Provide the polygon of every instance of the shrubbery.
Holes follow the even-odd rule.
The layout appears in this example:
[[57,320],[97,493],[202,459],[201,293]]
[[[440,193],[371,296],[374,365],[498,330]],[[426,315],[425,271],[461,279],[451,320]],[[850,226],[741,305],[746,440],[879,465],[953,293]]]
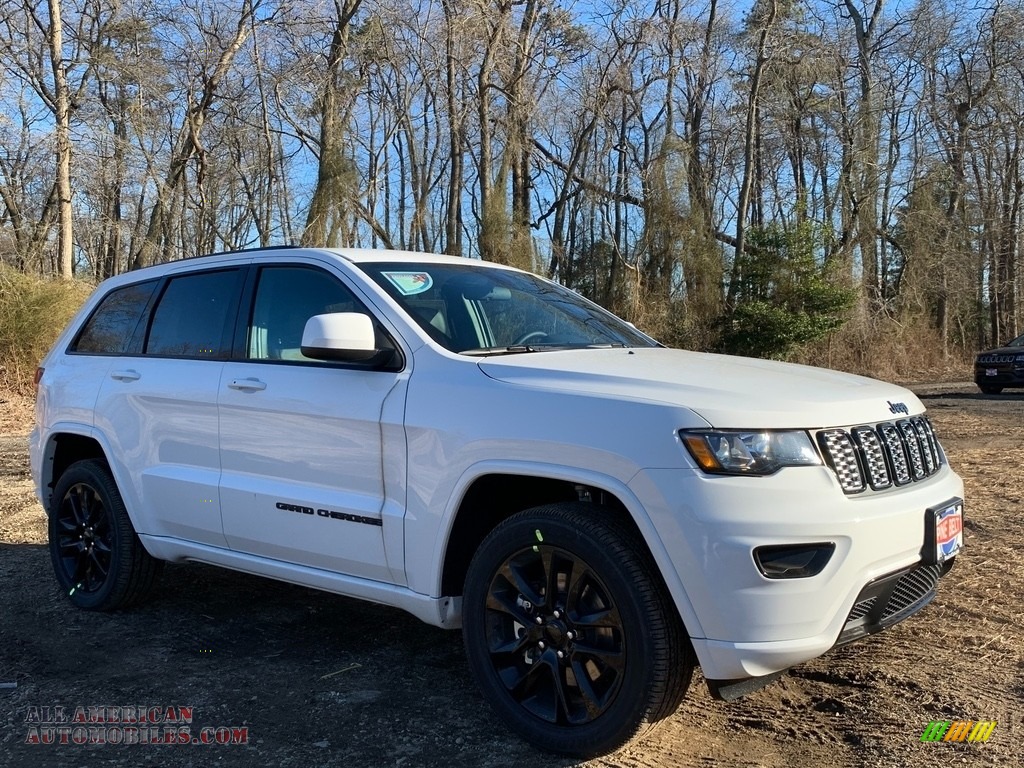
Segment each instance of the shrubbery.
[[30,391],[38,364],[72,316],[81,306],[92,290],[92,285],[79,281],[64,281],[46,280],[23,274],[0,263],[0,386],[23,392]]
[[856,292],[831,275],[828,266],[819,264],[815,256],[815,248],[822,235],[812,223],[806,222],[790,230],[774,227],[750,230],[749,237],[750,250],[743,257],[733,278],[736,285],[730,310],[722,319],[721,351],[746,356],[783,359],[802,346],[821,338],[841,327],[856,299]]

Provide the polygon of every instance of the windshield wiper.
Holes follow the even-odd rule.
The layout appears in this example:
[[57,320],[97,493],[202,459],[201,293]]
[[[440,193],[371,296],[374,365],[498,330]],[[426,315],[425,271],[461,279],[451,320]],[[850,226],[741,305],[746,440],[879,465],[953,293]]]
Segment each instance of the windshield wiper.
[[502,347],[498,346],[463,350],[459,354],[481,356],[490,356],[576,349],[599,349],[624,348],[628,346],[621,342],[599,342],[597,343],[564,343],[542,344],[521,344]]
[[459,354],[479,356],[487,356],[511,354],[518,354],[543,351],[543,349],[529,345],[513,345],[505,347],[488,347],[465,350],[460,351]]

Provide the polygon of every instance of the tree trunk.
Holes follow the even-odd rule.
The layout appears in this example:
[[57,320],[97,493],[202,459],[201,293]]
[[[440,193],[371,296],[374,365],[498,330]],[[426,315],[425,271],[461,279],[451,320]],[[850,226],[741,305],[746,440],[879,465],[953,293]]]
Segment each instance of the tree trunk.
[[874,305],[880,297],[878,232],[879,158],[880,124],[876,104],[875,79],[873,67],[875,29],[884,7],[884,0],[874,0],[870,18],[866,19],[854,0],[844,0],[845,7],[853,24],[858,53],[858,65],[860,72],[860,95],[854,137],[853,172],[857,241],[861,253],[862,281],[866,298]]
[[756,119],[758,112],[761,82],[766,64],[769,60],[768,51],[768,39],[778,15],[778,0],[768,0],[763,16],[758,22],[759,26],[754,68],[751,76],[746,115],[744,138],[743,173],[737,207],[736,238],[733,272],[729,287],[729,298],[730,304],[736,297],[742,275],[743,255],[746,247],[747,219],[754,179],[758,125]]
[[450,164],[445,221],[445,252],[450,255],[462,256],[462,193],[464,157],[464,146],[462,106],[457,95],[458,86],[454,23],[457,13],[453,0],[443,0],[443,8],[445,16],[445,55],[446,97],[449,134],[449,158]]
[[48,0],[50,23],[48,38],[51,65],[53,70],[56,165],[55,183],[57,196],[58,244],[56,258],[56,274],[63,279],[71,279],[73,275],[73,223],[72,212],[70,116],[71,112],[70,95],[66,69],[63,58],[63,44],[60,0]]

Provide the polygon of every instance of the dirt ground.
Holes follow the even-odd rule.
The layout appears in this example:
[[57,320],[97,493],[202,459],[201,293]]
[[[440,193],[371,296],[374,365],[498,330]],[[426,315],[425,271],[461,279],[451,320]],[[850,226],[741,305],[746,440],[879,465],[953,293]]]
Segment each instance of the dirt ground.
[[[133,611],[106,615],[75,611],[56,588],[46,547],[44,514],[32,494],[26,458],[31,401],[0,392],[0,766],[396,766],[567,766],[575,764],[537,752],[504,730],[470,680],[459,634],[431,628],[398,611],[208,567],[169,565],[152,600]],[[644,740],[587,766],[849,766],[1024,765],[1024,393],[982,396],[969,384],[918,386],[952,463],[966,480],[967,548],[932,604],[917,616],[883,633],[796,668],[772,685],[732,705],[712,700],[698,675],[682,708]],[[209,745],[31,743],[60,706],[71,719],[75,709],[107,706],[163,709],[162,733],[184,724],[185,714],[165,709],[192,706],[191,735],[208,728],[247,728],[247,745]],[[998,723],[987,744],[921,743],[920,735],[931,720],[994,720]]]

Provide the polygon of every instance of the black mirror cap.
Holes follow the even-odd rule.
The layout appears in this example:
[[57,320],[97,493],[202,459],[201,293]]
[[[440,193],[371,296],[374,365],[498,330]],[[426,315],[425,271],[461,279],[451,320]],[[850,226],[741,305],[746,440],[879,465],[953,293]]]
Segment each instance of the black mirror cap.
[[361,367],[389,371],[399,371],[403,366],[402,356],[397,349],[352,350],[302,346],[300,350],[303,355],[315,360],[326,362],[357,364]]
[[382,350],[377,349],[369,350],[356,350],[320,347],[313,347],[301,346],[300,350],[303,355],[316,360],[342,362],[364,362],[380,354]]

